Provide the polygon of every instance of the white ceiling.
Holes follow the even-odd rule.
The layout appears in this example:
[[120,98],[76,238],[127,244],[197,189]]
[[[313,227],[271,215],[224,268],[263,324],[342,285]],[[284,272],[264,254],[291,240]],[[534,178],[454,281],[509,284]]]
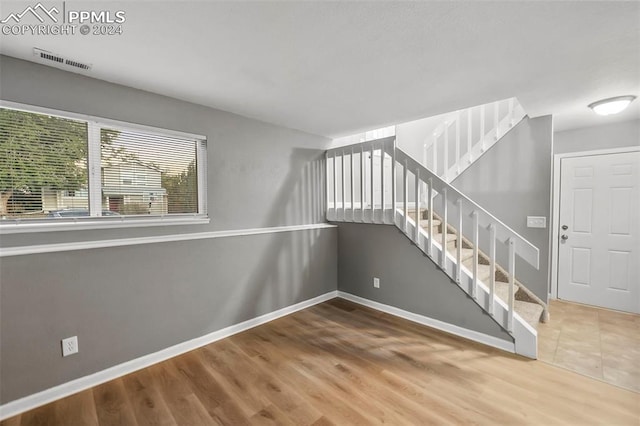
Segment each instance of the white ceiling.
[[[126,11],[122,36],[0,36],[0,53],[33,61],[32,48],[37,47],[93,64],[89,76],[233,112],[280,125],[331,137],[416,119],[516,95],[530,116],[554,114],[556,131],[640,117],[640,99],[619,117],[597,117],[585,106],[598,99],[625,94],[640,95],[640,2],[272,2],[76,2],[66,1],[67,9]],[[3,2],[0,12],[2,18],[35,2]],[[45,6],[63,3],[44,1]]]

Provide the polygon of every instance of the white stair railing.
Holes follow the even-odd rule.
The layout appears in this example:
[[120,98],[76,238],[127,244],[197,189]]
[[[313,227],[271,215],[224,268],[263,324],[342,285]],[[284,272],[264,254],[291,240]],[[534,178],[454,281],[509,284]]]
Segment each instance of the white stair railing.
[[[539,250],[520,235],[436,174],[395,146],[395,136],[332,149],[326,151],[327,173],[327,221],[394,224],[462,288],[487,312],[516,339],[516,353],[536,358],[536,331],[523,320],[514,321],[515,311],[515,257],[517,256],[535,268],[539,269]],[[508,255],[507,269],[509,292],[506,302],[495,296],[496,249],[498,244],[503,244]],[[490,275],[488,284],[479,280],[478,261],[479,233],[487,231],[489,238]],[[470,234],[473,247],[473,266],[470,271],[462,263],[462,236],[465,231]],[[441,231],[438,239],[434,233],[434,204],[440,200]],[[450,225],[457,231],[457,246],[454,254],[448,251]],[[420,212],[428,210],[426,231],[420,224]],[[397,170],[402,167],[402,178],[398,184],[396,177]],[[433,197],[434,192],[440,194],[440,199]],[[415,219],[409,216],[413,210]],[[399,193],[402,200],[396,200]]]
[[447,114],[443,122],[438,125],[433,133],[423,141],[423,165],[447,182],[451,182],[490,148],[515,125],[527,115],[515,97],[457,111],[452,114]]
[[329,220],[370,223],[380,223],[393,224],[394,219],[392,206],[396,205],[396,191],[395,172],[397,161],[395,157],[395,136],[384,138],[332,149],[326,153],[328,183],[327,188],[327,197],[328,205],[327,216]]

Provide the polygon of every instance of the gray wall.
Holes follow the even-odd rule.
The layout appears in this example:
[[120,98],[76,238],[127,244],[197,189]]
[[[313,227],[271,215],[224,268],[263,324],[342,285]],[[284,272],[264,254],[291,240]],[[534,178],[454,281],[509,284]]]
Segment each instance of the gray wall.
[[[4,403],[283,307],[331,291],[337,288],[336,228],[287,233],[121,247],[0,258],[0,402]],[[1,245],[5,247],[64,242],[315,223],[324,222],[323,154],[330,141],[325,138],[279,127],[243,117],[0,55],[0,99],[205,135],[208,139],[208,192],[210,225],[38,233],[2,236]],[[80,353],[63,359],[60,353],[60,339],[74,335],[78,335]]]
[[[522,283],[544,301],[548,300],[550,235],[551,225],[551,181],[553,140],[551,115],[532,119],[527,117],[522,121],[479,159],[453,181],[452,185],[495,216],[538,248],[540,253],[540,268],[536,270],[521,259],[516,258],[516,276]],[[529,216],[545,216],[547,220],[547,229],[527,228],[525,219]],[[499,263],[506,268],[506,250],[498,246]],[[481,244],[482,250],[487,250],[486,244]]]
[[[6,402],[223,328],[336,289],[336,229],[329,229],[168,243],[2,258],[1,320],[2,352],[1,398]],[[79,354],[61,358],[60,340],[73,335],[79,338]]]
[[624,147],[640,145],[640,119],[631,121],[619,122],[615,123],[560,132],[554,133],[554,154]]
[[[394,226],[343,223],[339,225],[338,240],[338,289],[365,298],[503,339],[513,341],[511,337],[464,292],[408,239]],[[373,277],[379,277],[381,282],[379,290],[373,287]]]

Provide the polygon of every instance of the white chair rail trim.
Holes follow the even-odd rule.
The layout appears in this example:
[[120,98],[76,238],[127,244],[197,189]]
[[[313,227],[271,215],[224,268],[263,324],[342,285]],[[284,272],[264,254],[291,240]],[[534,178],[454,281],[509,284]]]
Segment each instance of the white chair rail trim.
[[63,243],[8,247],[0,248],[0,258],[5,257],[36,254],[80,250],[113,247],[183,241],[255,235],[332,228],[336,228],[336,225],[325,223],[314,224],[272,227],[192,233],[175,234],[154,236],[87,241]]

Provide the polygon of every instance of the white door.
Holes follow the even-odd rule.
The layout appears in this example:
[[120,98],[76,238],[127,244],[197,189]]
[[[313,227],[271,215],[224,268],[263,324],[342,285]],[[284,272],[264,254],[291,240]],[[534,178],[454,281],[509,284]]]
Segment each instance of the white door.
[[558,256],[558,298],[629,312],[640,312],[640,241],[639,237],[640,197],[640,152],[632,152],[568,158],[561,159],[560,210],[560,236]]

